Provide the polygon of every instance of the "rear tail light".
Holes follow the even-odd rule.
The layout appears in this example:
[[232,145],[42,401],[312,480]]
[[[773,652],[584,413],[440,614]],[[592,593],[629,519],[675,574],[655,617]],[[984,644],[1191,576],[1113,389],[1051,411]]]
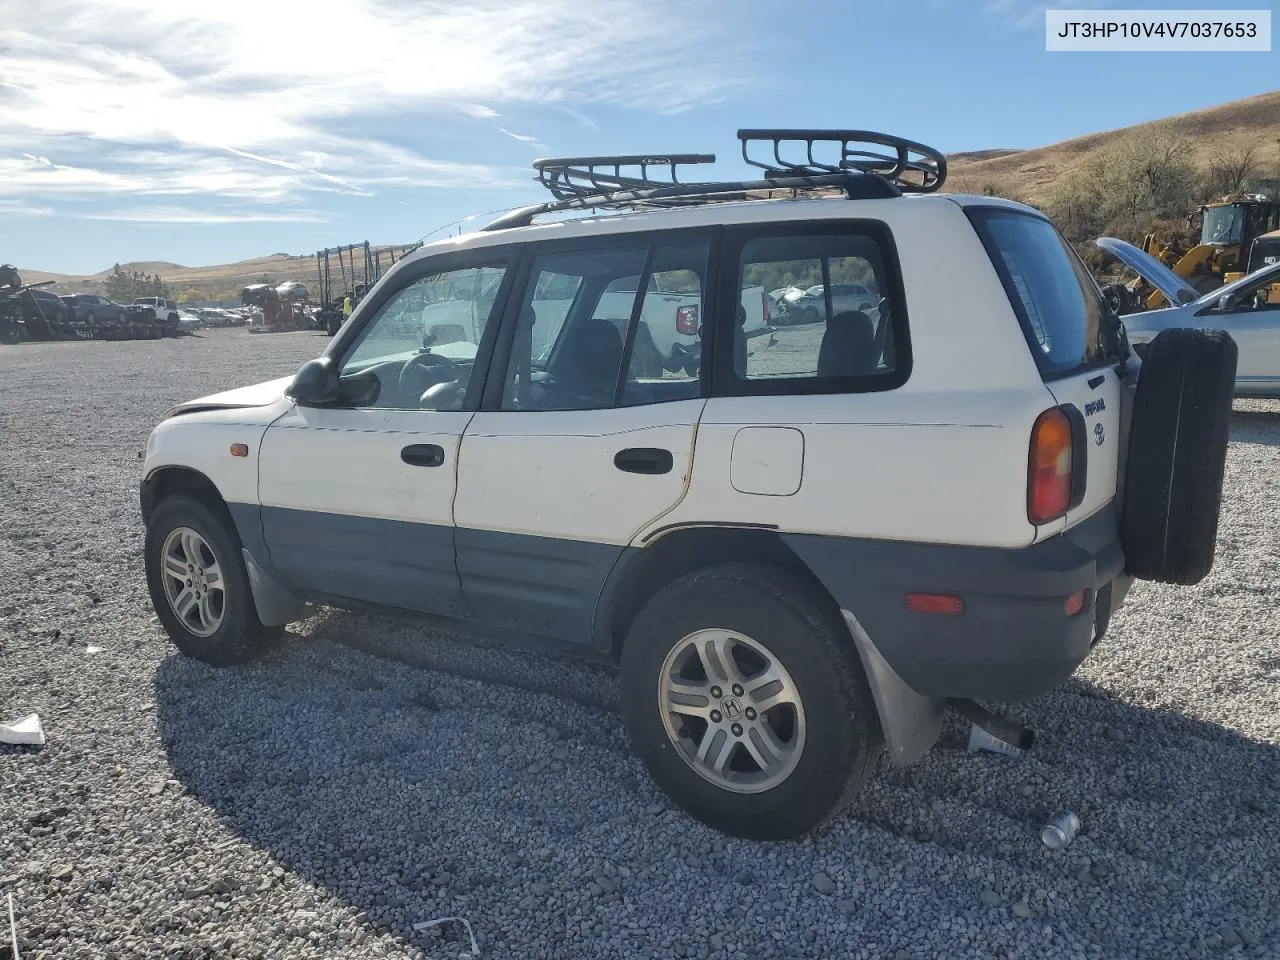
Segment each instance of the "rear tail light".
[[1073,441],[1071,420],[1061,408],[1055,408],[1044,412],[1036,420],[1031,435],[1028,476],[1027,512],[1030,522],[1037,525],[1047,523],[1066,514],[1072,502]]
[[763,321],[766,326],[770,324],[771,320],[771,316],[770,301],[767,293],[762,292],[762,301]]
[[1072,617],[1078,614],[1084,608],[1085,595],[1085,591],[1081,590],[1067,597],[1064,604],[1064,609],[1067,616]]
[[677,307],[676,316],[676,330],[678,334],[693,336],[698,335],[698,307],[694,305]]

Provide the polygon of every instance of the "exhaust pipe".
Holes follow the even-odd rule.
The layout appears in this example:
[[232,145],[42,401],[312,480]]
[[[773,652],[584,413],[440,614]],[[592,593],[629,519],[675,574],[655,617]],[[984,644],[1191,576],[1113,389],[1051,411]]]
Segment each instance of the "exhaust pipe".
[[997,739],[1021,750],[1029,750],[1035,742],[1035,732],[1008,716],[998,716],[974,701],[967,699],[952,698],[947,701],[959,714]]

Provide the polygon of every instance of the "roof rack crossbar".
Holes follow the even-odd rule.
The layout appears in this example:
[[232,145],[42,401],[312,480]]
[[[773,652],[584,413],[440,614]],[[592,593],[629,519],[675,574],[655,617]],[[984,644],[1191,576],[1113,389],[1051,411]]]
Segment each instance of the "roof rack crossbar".
[[678,206],[746,199],[751,195],[767,191],[782,190],[800,191],[839,188],[852,198],[866,199],[895,197],[902,195],[897,186],[880,176],[859,171],[838,169],[831,172],[797,175],[786,172],[760,180],[687,184],[673,183],[644,186],[593,194],[587,193],[514,210],[485,226],[483,232],[530,225],[535,217],[550,213],[598,208],[611,209],[626,207]]
[[[622,190],[642,189],[653,186],[675,185],[680,183],[678,166],[685,165],[714,163],[715,157],[709,154],[652,154],[542,159],[534,162],[538,182],[545,187],[559,200],[568,200],[587,195],[597,195]],[[639,176],[623,173],[623,167],[639,167]],[[652,168],[666,168],[666,179],[655,179],[654,174],[661,172]]]
[[[781,129],[742,129],[737,132],[744,161],[771,174],[784,172],[799,173],[832,172],[838,170],[856,170],[881,176],[894,183],[904,192],[923,193],[937,191],[945,181],[947,168],[945,156],[933,147],[892,135],[862,130]],[[837,158],[834,163],[815,158],[815,143],[838,144]],[[782,156],[783,143],[804,144],[804,163],[788,160]],[[769,162],[752,157],[751,143],[770,142],[773,161]],[[867,147],[887,148],[884,153]]]

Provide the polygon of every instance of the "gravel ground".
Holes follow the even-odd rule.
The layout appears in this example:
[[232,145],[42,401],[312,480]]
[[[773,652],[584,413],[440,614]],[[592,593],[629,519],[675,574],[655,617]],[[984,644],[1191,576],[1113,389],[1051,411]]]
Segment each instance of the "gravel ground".
[[[1103,645],[1068,686],[1019,709],[1041,734],[1035,751],[1016,759],[967,755],[958,724],[923,763],[904,771],[886,767],[849,816],[802,842],[762,845],[723,838],[673,810],[629,753],[608,670],[594,664],[507,648],[451,633],[326,612],[298,626],[282,649],[250,667],[216,671],[173,653],[149,608],[139,554],[138,455],[150,427],[172,402],[286,373],[322,349],[324,337],[305,333],[251,337],[236,329],[175,341],[25,345],[0,350],[0,721],[39,711],[50,741],[43,749],[0,747],[0,895],[13,894],[22,958],[173,957],[459,957],[471,948],[460,926],[414,933],[412,923],[447,915],[469,918],[485,957],[1274,957],[1280,954],[1280,709],[1280,404],[1237,403],[1217,568],[1198,588],[1136,587]],[[1039,826],[1061,807],[1080,814],[1083,832],[1068,849],[1051,853],[1039,843]]]

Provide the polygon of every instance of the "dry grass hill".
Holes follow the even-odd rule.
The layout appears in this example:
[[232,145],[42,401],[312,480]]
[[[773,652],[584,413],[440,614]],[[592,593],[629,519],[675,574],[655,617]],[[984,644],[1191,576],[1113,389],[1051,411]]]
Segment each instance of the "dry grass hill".
[[1087,135],[1036,149],[1014,151],[996,150],[957,154],[949,157],[950,169],[947,191],[981,193],[988,185],[999,193],[1034,203],[1043,202],[1057,184],[1096,154],[1114,147],[1127,137],[1143,133],[1175,135],[1186,140],[1197,168],[1207,168],[1215,157],[1251,147],[1256,151],[1259,168],[1273,176],[1280,176],[1280,90],[1206,109],[1120,129]]
[[[124,263],[120,265],[123,271],[160,275],[176,294],[189,290],[198,292],[203,297],[211,298],[222,295],[232,299],[244,285],[265,281],[277,284],[291,279],[313,284],[318,276],[315,255],[292,256],[280,253],[234,263],[199,267],[189,267],[161,261]],[[34,269],[19,269],[26,282],[56,281],[55,293],[83,292],[102,292],[105,279],[111,272],[111,268],[86,276],[74,276],[50,273]]]

